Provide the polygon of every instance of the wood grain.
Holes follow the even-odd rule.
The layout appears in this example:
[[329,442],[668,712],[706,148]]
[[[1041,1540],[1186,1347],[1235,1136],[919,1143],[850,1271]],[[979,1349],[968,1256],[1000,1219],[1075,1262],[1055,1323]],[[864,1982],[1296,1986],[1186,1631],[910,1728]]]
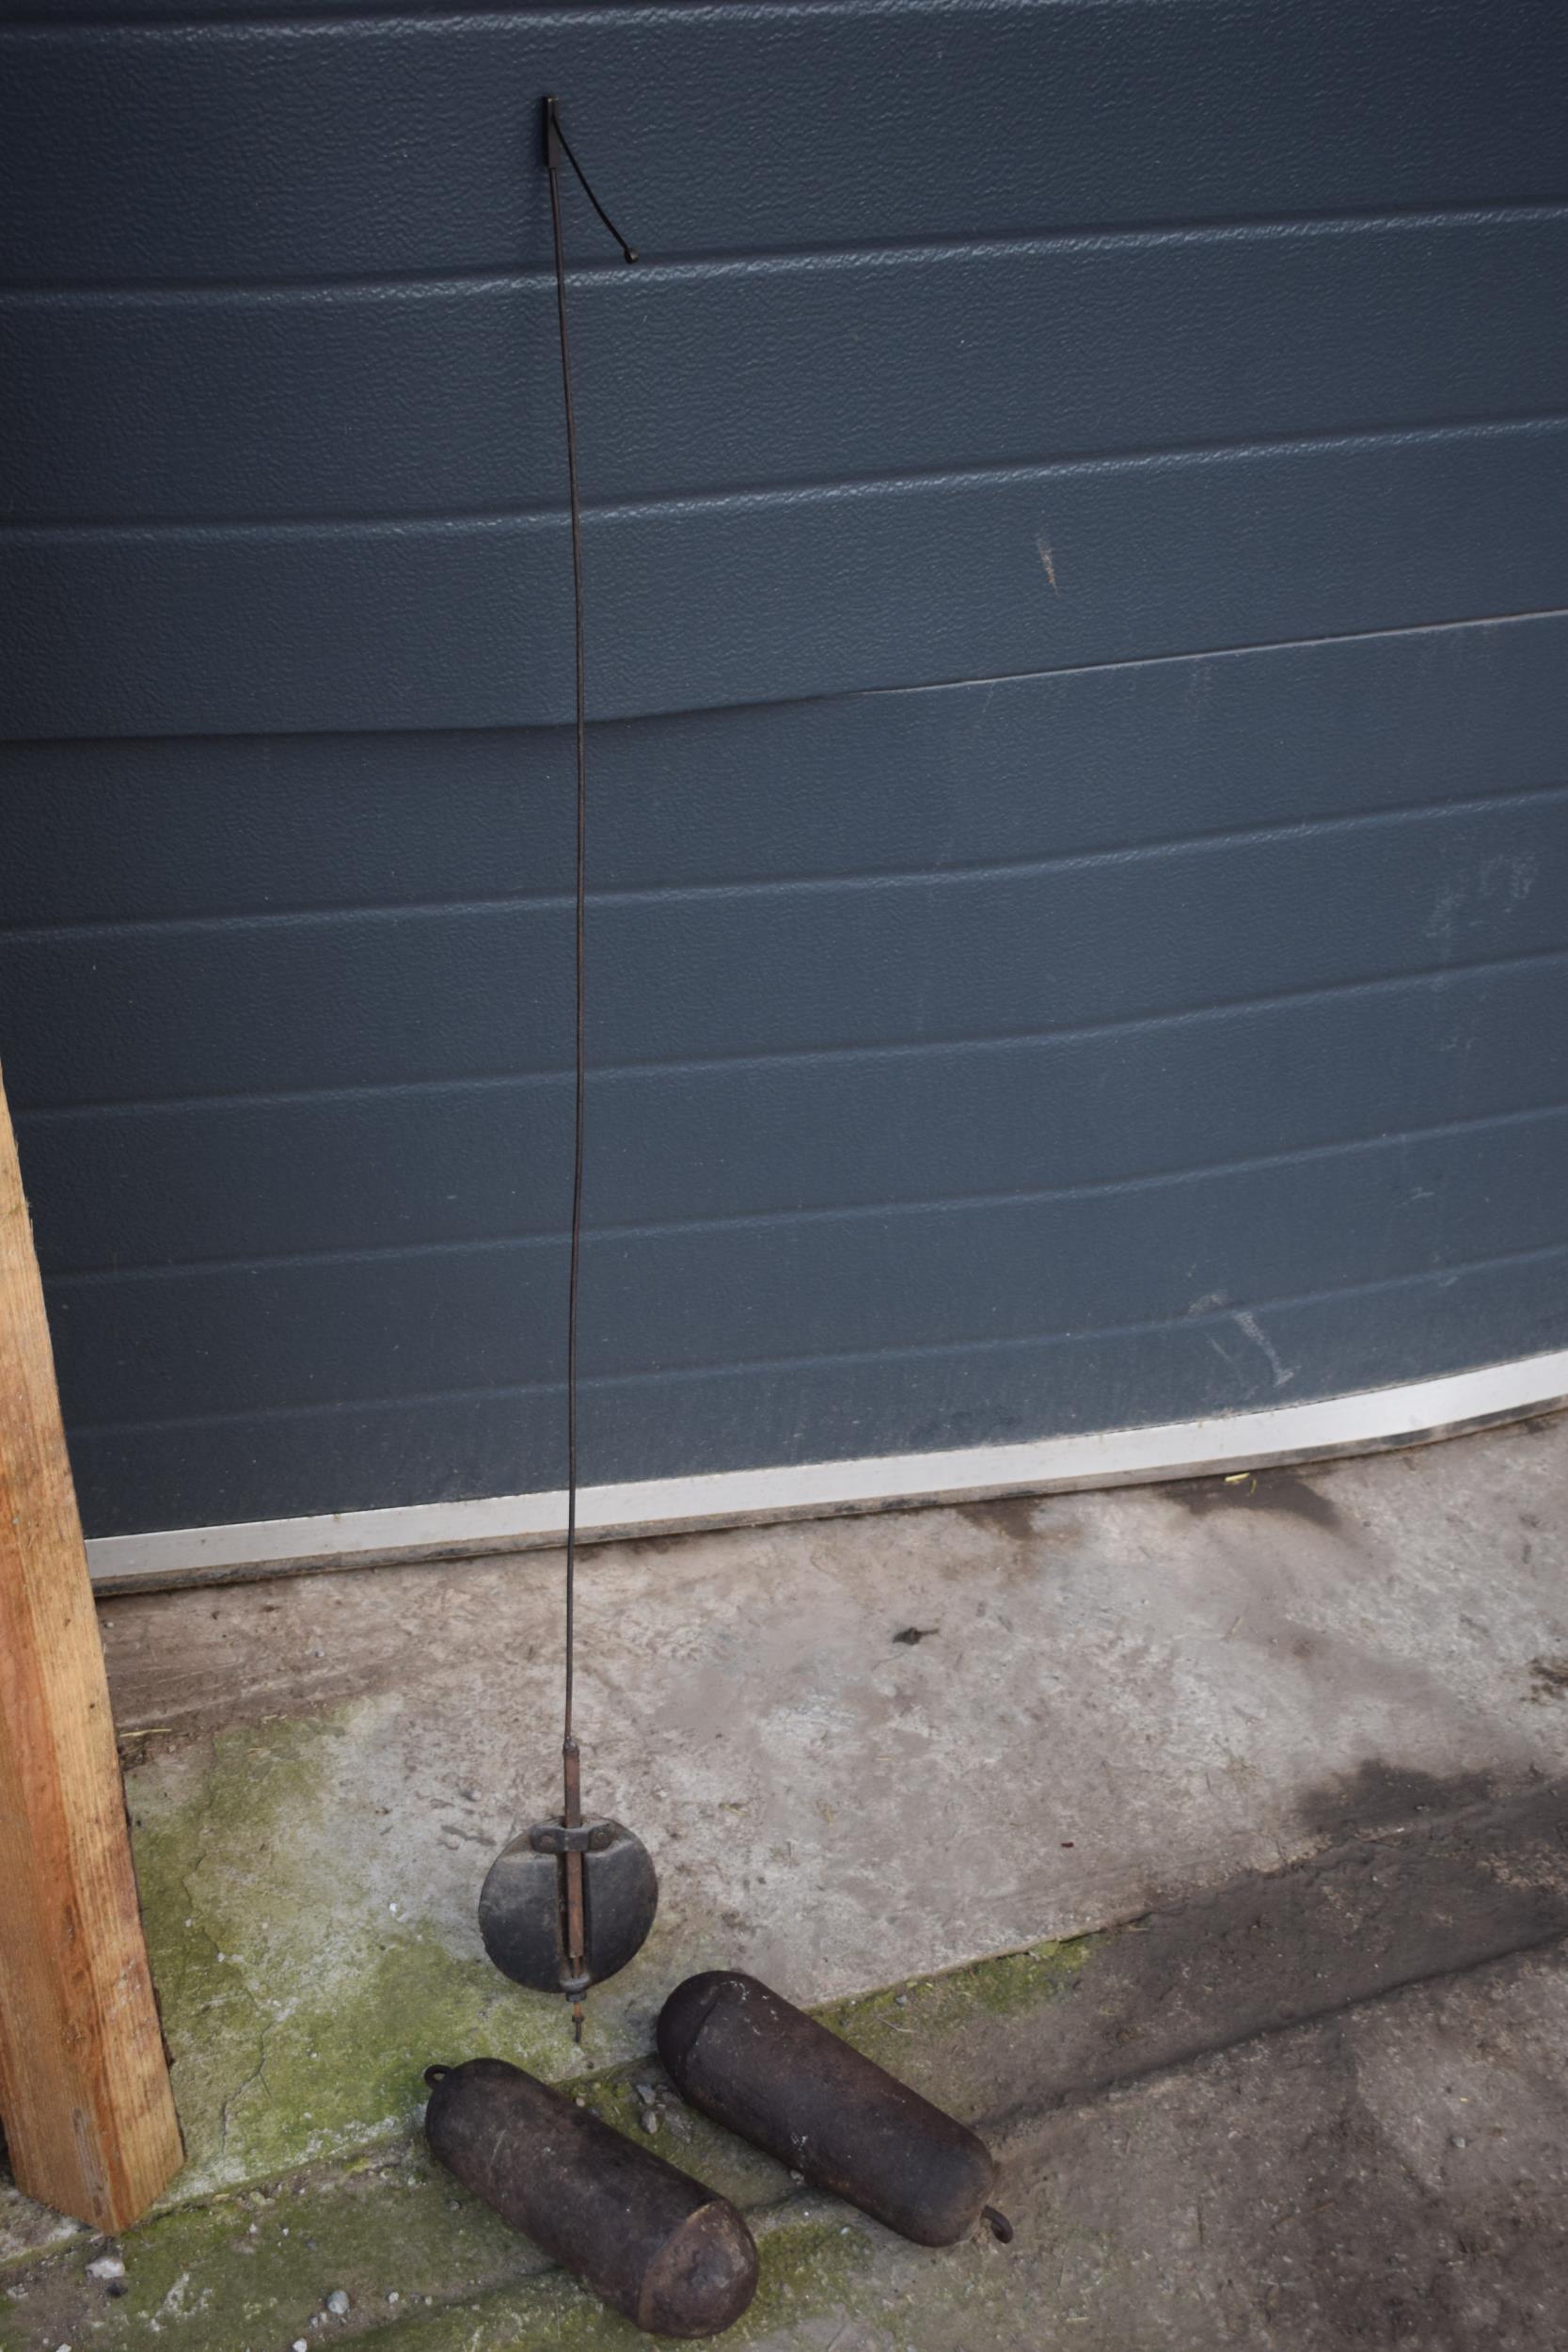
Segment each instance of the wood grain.
[[181,2164],[182,2155],[140,1917],[107,1686],[60,1413],[39,1273],[9,1116],[0,1089],[0,2109],[16,2182],[27,2194],[103,2230],[119,2230],[146,2209]]

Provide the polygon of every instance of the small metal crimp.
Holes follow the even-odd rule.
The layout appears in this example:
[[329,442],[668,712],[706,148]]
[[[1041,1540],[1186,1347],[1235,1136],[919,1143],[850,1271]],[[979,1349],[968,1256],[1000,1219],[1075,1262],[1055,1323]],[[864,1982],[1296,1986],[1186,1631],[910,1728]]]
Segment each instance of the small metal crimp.
[[534,1851],[562,1855],[573,1852],[585,1853],[604,1851],[613,1841],[613,1826],[607,1822],[585,1823],[567,1826],[557,1820],[535,1824],[530,1831],[530,1843]]

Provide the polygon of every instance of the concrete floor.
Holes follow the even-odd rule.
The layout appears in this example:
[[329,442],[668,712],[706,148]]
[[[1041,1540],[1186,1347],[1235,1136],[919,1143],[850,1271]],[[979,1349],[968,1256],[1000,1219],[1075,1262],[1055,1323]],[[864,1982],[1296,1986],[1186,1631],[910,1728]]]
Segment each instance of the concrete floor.
[[[400,2351],[620,2341],[587,2300],[458,2205],[408,2146],[425,2062],[485,2050],[526,2062],[631,2117],[660,1998],[691,1967],[736,1962],[814,2003],[1007,2142],[1024,2230],[1018,2249],[922,2256],[702,2137],[661,2098],[670,2152],[721,2172],[763,2213],[772,2281],[739,2340],[842,2352],[1033,2345],[1568,2344],[1568,2273],[1553,2212],[1561,2209],[1568,1811],[1558,1806],[1568,1707],[1568,1420],[1307,1471],[617,1546],[584,1557],[578,1705],[591,1801],[634,1824],[656,1851],[665,1891],[658,1930],[639,1963],[594,1997],[580,2056],[554,2003],[510,1988],[483,1960],[472,1907],[490,1853],[554,1799],[560,1565],[545,1555],[115,1601],[103,1613],[154,1959],[191,2161],[164,2215],[127,2242],[131,2293],[111,2300],[84,2276],[90,2247],[13,2197],[0,2211],[1,2346],[163,2340],[232,2352],[392,2328]],[[280,2179],[294,2176],[318,2256],[274,2245]],[[353,2275],[354,2316],[324,2318],[325,2265]],[[1460,2099],[1484,2122],[1433,2140]],[[266,2260],[268,2294],[230,2292]],[[925,1983],[990,1953],[1022,1957]]]

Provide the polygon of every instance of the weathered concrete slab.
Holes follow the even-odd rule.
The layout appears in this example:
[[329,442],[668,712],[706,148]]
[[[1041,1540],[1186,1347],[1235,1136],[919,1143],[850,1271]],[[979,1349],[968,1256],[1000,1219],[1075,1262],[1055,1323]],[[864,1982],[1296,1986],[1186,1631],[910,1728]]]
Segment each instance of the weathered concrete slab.
[[[101,2352],[145,2345],[154,2326],[164,2352],[260,2352],[261,2345],[315,2340],[326,2323],[325,2297],[337,2289],[349,2296],[350,2311],[324,2341],[422,2322],[426,2314],[465,2310],[475,2296],[502,2297],[547,2278],[545,2259],[433,2165],[417,2136],[366,2158],[170,2210],[129,2234],[119,2250],[126,2270],[117,2294],[87,2270],[103,2248],[83,2233],[71,2249],[13,2275],[8,2305],[0,2298],[0,2352],[78,2342],[87,2328]],[[1019,1955],[831,2010],[833,2026],[883,2062],[909,2070],[911,2046],[946,2081],[962,2065],[973,2027],[1012,2039],[1030,2018],[1042,2018],[1085,1963],[1081,1946]],[[579,2094],[607,2119],[760,2215],[797,2200],[784,2169],[684,2106],[655,2062],[584,2078]],[[611,2323],[584,2291],[552,2277],[542,2287],[554,2343]],[[847,2217],[832,2208],[832,2236]]]
[[[1018,2237],[1006,2252],[982,2240],[939,2255],[908,2247],[841,2204],[794,2188],[781,2169],[684,2109],[651,2066],[595,2079],[583,2093],[609,2121],[634,2134],[652,2113],[661,2149],[750,2208],[765,2263],[757,2305],[726,2343],[786,2352],[966,2352],[1085,2344],[1112,2352],[1236,2343],[1310,2352],[1396,2342],[1441,2352],[1510,2352],[1554,2342],[1568,2307],[1568,1949],[1561,1943],[1346,2008],[1337,1996],[1363,1966],[1351,1938],[1320,1982],[1321,2017],[1150,2072],[1115,1998],[1117,1956],[1133,1944],[1156,2033],[1164,1984],[1193,2010],[1184,1963],[1199,1916],[1221,1947],[1207,2030],[1224,2035],[1227,1991],[1249,1981],[1255,2017],[1300,1996],[1301,1963],[1268,1929],[1290,1918],[1311,1878],[1353,1879],[1355,1851],[1234,1890],[1094,1944],[1004,1960],[847,2006],[832,2021],[861,2046],[971,2112],[978,2083],[1056,2084],[1065,2095],[992,2135]],[[641,2340],[432,2167],[416,2144],[372,2160],[174,2210],[124,2240],[122,2280],[94,2279],[92,2242],[15,2275],[0,2312],[2,2352],[89,2342],[110,2352],[158,2341],[172,2352],[259,2352],[263,2345],[374,2339],[397,2352],[610,2352]],[[1225,1958],[1226,1930],[1245,1901],[1262,1905],[1262,1960]],[[1471,1833],[1456,1825],[1395,1840],[1430,1878],[1436,1849],[1462,1857]],[[1420,1882],[1394,1872],[1386,1910],[1413,1910]],[[1530,1840],[1498,1847],[1498,1881],[1512,1876]],[[1065,2089],[1070,2066],[1101,2085],[1087,2098]]]
[[113,1603],[103,1613],[154,1957],[192,2162],[178,2192],[187,2199],[388,2143],[406,2129],[426,2061],[487,2047],[559,2076],[638,2057],[663,1993],[690,1967],[739,1962],[809,2001],[840,1997],[994,1952],[1100,1929],[1332,1845],[1352,1830],[1524,1793],[1560,1772],[1568,1715],[1568,1424],[1560,1421],[1314,1471],[618,1546],[584,1559],[579,1713],[594,1800],[646,1834],[665,1882],[660,1925],[641,1960],[593,2001],[585,2053],[575,2058],[557,2005],[505,1985],[483,1959],[473,1905],[490,1854],[554,1795],[560,1577],[549,1557],[401,1569]]
[[[1560,1951],[1412,1992],[1159,2075],[1061,2111],[1006,2149],[1018,2241],[1006,2251],[974,2242],[951,2260],[923,2256],[864,2225],[854,2232],[855,2256],[806,2310],[763,2314],[753,2344],[781,2352],[1206,2352],[1222,2344],[1306,2352],[1397,2345],[1413,2352],[1529,2352],[1568,2340],[1568,1966]],[[411,2333],[409,2352],[487,2351],[546,2340],[518,2330],[512,2318],[465,2337],[455,2325]]]

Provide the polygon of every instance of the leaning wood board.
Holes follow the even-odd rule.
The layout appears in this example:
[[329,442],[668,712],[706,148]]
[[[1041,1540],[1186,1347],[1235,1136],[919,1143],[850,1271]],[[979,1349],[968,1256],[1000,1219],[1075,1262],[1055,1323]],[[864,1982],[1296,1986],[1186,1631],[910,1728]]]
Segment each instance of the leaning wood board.
[[0,1089],[0,2112],[16,2183],[29,2195],[103,2230],[119,2230],[144,2212],[181,2164],[182,2153],[144,1941],[104,1669],[62,1425],[39,1273],[8,1108]]

